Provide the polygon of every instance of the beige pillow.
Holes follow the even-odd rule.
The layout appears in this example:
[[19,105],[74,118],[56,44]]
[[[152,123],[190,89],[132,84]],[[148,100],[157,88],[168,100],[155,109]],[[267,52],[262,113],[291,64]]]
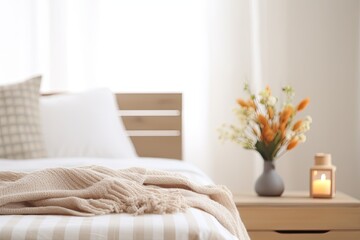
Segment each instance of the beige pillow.
[[46,153],[41,130],[40,121],[39,98],[39,91],[42,77],[38,76],[19,83],[1,86],[0,87],[0,158],[15,159],[22,159],[46,157]]

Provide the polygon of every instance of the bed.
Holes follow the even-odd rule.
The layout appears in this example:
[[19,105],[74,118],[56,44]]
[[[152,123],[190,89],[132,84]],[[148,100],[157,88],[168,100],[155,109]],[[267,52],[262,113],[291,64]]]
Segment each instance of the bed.
[[[199,169],[192,165],[182,161],[182,95],[178,93],[145,94],[131,93],[115,94],[119,109],[117,113],[125,128],[127,134],[131,139],[134,149],[138,157],[129,156],[120,158],[114,157],[84,156],[69,157],[65,155],[61,157],[55,155],[50,158],[15,159],[0,159],[0,171],[24,172],[28,173],[44,169],[55,168],[59,166],[67,168],[90,165],[104,166],[113,169],[126,169],[130,167],[139,167],[166,171],[183,176],[200,185],[213,185],[211,179]],[[206,212],[192,207],[183,212],[168,214],[154,214],[134,215],[125,213],[100,215],[88,217],[59,215],[0,215],[0,240],[13,239],[111,239],[239,239],[249,239],[243,224],[241,222],[240,236],[236,237],[232,234],[213,216]],[[46,94],[42,98],[53,97]],[[52,112],[50,120],[54,117]],[[53,112],[54,107],[50,105]],[[85,118],[90,116],[80,116]]]

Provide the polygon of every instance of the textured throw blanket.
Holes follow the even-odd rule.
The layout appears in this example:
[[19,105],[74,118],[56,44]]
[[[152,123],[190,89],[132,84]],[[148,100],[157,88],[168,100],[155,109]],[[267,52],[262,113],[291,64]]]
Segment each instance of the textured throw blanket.
[[55,168],[42,170],[30,173],[10,172],[0,172],[0,214],[61,214],[81,216],[88,216],[112,213],[128,213],[133,214],[156,213],[161,214],[182,211],[190,207],[198,208],[214,216],[223,226],[240,239],[247,239],[247,233],[241,221],[229,190],[223,186],[208,186],[198,185],[177,174],[140,168],[133,168],[121,170],[113,170],[108,168],[95,166],[76,168]]

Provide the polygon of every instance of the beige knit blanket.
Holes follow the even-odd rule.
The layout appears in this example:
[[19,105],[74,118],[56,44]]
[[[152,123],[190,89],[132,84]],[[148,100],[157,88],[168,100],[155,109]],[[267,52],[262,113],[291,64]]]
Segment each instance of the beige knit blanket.
[[115,170],[98,166],[90,166],[78,168],[55,168],[42,170],[30,173],[10,172],[0,172],[0,214],[60,214],[82,216],[88,216],[113,213],[125,213],[136,214],[154,213],[161,214],[182,211],[190,207],[198,208],[214,216],[223,226],[240,239],[247,239],[248,237],[229,190],[223,186],[205,186],[196,184],[177,174],[161,171],[149,170],[141,168],[133,168],[121,170]]

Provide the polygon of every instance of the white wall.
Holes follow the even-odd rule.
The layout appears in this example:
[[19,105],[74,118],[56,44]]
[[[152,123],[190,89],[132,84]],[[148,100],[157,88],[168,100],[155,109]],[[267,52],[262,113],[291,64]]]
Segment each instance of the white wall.
[[[333,162],[337,167],[337,189],[344,192],[360,197],[360,189],[356,186],[360,179],[360,161],[357,149],[359,132],[359,61],[359,1],[313,0],[292,1],[280,0],[266,1],[259,1],[260,31],[261,72],[263,87],[268,83],[277,94],[282,85],[291,84],[297,92],[295,100],[299,101],[306,96],[311,97],[311,103],[305,113],[313,116],[313,123],[306,142],[276,161],[277,170],[283,177],[287,190],[308,190],[309,180],[309,169],[313,164],[313,155],[318,152],[327,152],[332,154]],[[249,74],[251,67],[248,62],[249,54],[248,36],[241,34],[248,23],[247,12],[240,7],[247,8],[244,0],[226,13],[223,27],[215,26],[226,45],[212,44],[212,62],[216,68],[212,68],[211,76],[213,80],[211,96],[217,104],[212,104],[210,129],[214,129],[220,124],[231,119],[231,107],[234,99],[242,95],[242,86],[243,76]],[[223,146],[217,141],[211,141],[211,148],[214,165],[213,177],[219,182],[228,185],[234,192],[251,191],[256,178],[251,174],[258,173],[257,160],[249,153],[230,143]],[[220,79],[224,79],[227,83],[220,86]],[[218,13],[224,13],[221,8]]]
[[34,74],[33,70],[36,66],[36,60],[35,56],[36,48],[35,37],[33,33],[34,15],[33,7],[30,1],[24,0],[20,0],[14,1],[9,5],[9,1],[0,1],[0,83],[8,83],[13,81],[20,80],[25,76]]
[[234,144],[221,144],[218,138],[217,130],[223,123],[228,122],[235,121],[232,110],[236,104],[236,98],[243,94],[242,90],[245,77],[251,78],[251,55],[250,16],[250,6],[248,1],[240,1],[234,0],[230,1],[214,0],[209,6],[209,27],[210,53],[209,57],[210,61],[209,72],[210,81],[209,118],[209,145],[208,149],[210,158],[208,162],[213,165],[210,173],[215,181],[226,185],[235,192],[248,191],[252,190],[256,167],[255,153],[243,150],[241,147]]
[[360,103],[358,98],[359,70],[359,64],[358,60],[359,54],[359,1],[355,0],[340,1],[334,0],[327,0],[315,1],[308,0],[304,1],[289,1],[287,9],[287,17],[288,21],[287,36],[288,42],[287,51],[288,61],[287,65],[289,82],[296,88],[299,93],[305,93],[311,97],[312,101],[308,112],[313,116],[314,122],[308,136],[309,141],[296,152],[286,157],[291,157],[291,163],[287,162],[280,170],[287,173],[287,179],[293,179],[290,188],[303,188],[307,186],[307,182],[302,181],[301,176],[305,175],[312,164],[312,157],[314,152],[328,152],[332,154],[333,162],[337,167],[337,189],[360,197],[360,189],[357,184],[360,179],[359,162],[357,134],[360,123],[358,117]]

